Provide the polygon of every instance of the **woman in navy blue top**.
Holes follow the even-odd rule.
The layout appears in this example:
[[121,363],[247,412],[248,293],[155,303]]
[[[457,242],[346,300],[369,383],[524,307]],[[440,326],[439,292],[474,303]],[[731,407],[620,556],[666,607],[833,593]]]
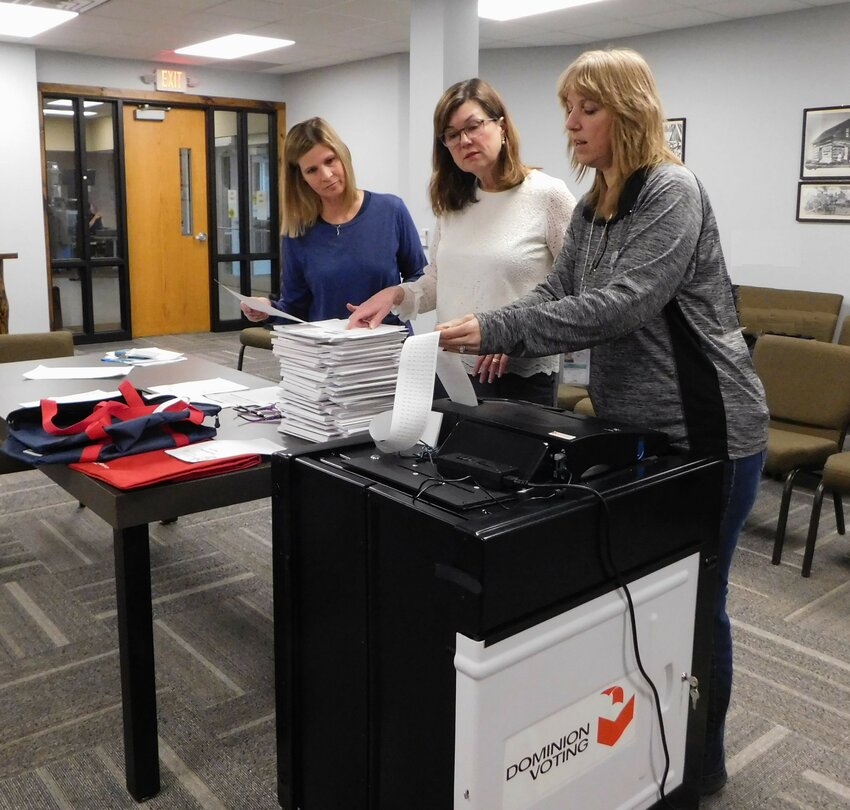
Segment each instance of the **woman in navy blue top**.
[[[281,297],[273,305],[284,313],[308,321],[348,318],[347,301],[366,299],[383,287],[417,279],[427,263],[416,228],[403,201],[394,195],[374,193],[357,188],[349,150],[329,124],[321,118],[313,118],[291,127],[284,142],[285,163],[283,233],[281,251]],[[243,302],[242,310],[250,321],[262,321],[268,316]],[[396,316],[389,316],[385,322],[398,323]]]

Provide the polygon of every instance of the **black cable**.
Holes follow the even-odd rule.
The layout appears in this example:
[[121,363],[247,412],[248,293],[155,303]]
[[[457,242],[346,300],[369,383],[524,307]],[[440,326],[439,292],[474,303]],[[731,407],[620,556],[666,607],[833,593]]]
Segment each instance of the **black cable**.
[[477,487],[496,505],[506,511],[510,508],[496,498],[496,496],[487,489],[478,483],[470,474],[456,479],[446,479],[439,477],[429,475],[418,470],[410,470],[417,474],[423,476],[425,479],[418,488],[412,499],[413,504],[430,489],[433,487],[427,485],[431,484],[435,486],[452,485],[456,485],[461,483],[468,482]]
[[650,688],[653,696],[658,721],[664,759],[664,768],[659,787],[661,801],[665,807],[676,810],[666,796],[665,787],[670,767],[670,758],[659,694],[655,685],[645,669],[640,654],[635,609],[630,591],[614,561],[610,537],[610,512],[608,504],[603,495],[591,487],[579,484],[533,484],[522,482],[523,487],[533,489],[537,488],[556,489],[563,493],[569,491],[576,491],[592,495],[599,503],[601,508],[598,533],[600,552],[604,552],[603,564],[611,569],[606,573],[624,594],[627,601],[636,664],[641,675]]

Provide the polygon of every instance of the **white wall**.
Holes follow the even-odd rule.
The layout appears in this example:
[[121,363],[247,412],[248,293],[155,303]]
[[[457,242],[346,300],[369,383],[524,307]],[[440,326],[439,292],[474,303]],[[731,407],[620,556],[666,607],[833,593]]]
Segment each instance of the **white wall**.
[[374,191],[404,195],[408,149],[408,56],[395,55],[282,76],[282,93],[287,105],[286,114],[288,127],[314,116],[326,118],[350,149],[358,186]]
[[[850,4],[807,11],[775,15],[619,41],[642,52],[656,75],[668,117],[686,117],[685,163],[702,179],[715,208],[730,274],[736,283],[842,293],[850,304],[850,224],[796,222],[796,196],[800,169],[803,108],[848,104]],[[583,48],[543,48],[521,51],[483,51],[481,72],[503,91],[524,135],[526,159],[564,176],[569,171],[564,148],[563,123],[554,90],[556,77]]]
[[0,109],[5,120],[0,128],[0,190],[0,253],[18,253],[19,259],[4,261],[5,283],[10,312],[9,332],[45,331],[49,329],[48,290],[46,267],[45,234],[41,180],[42,176],[35,52],[30,46],[0,45],[0,74],[4,79],[0,84]]
[[[632,46],[646,56],[656,74],[668,117],[686,117],[686,163],[698,174],[707,189],[716,212],[730,273],[736,283],[843,293],[850,312],[850,223],[799,223],[795,220],[803,108],[849,104],[850,49],[846,46],[850,24],[850,4],[839,5],[603,43]],[[300,119],[293,108],[328,117],[353,145],[359,184],[371,188],[373,168],[395,160],[393,145],[375,136],[373,122],[392,117],[394,102],[407,109],[405,56],[286,76],[285,91],[290,123]],[[486,50],[480,53],[480,74],[500,89],[521,131],[524,160],[564,179],[577,196],[582,190],[572,176],[567,157],[562,114],[554,91],[557,78],[570,61],[589,46]],[[403,195],[412,211],[418,210],[404,191],[404,172],[399,173],[393,185],[379,187]],[[345,102],[340,99],[339,82],[346,85]],[[394,82],[401,92],[383,94]],[[418,227],[431,227],[428,221],[417,220]]]
[[[843,293],[850,312],[850,224],[797,223],[795,216],[803,108],[848,104],[850,3],[816,9],[762,17],[617,41],[641,50],[655,70],[668,116],[687,118],[686,162],[701,178],[715,206],[732,280],[739,283]],[[328,118],[351,148],[360,187],[401,194],[421,228],[431,228],[432,221],[422,203],[426,190],[408,190],[408,56],[404,54],[283,76],[231,73],[203,68],[189,70],[202,84],[196,89],[204,94],[286,101],[289,125],[316,114]],[[4,188],[19,189],[13,201],[7,194],[0,211],[0,251],[16,250],[27,255],[7,265],[7,285],[24,304],[12,302],[12,324],[16,331],[45,328],[47,310],[35,80],[133,89],[145,87],[138,77],[152,69],[152,65],[42,52],[35,54],[27,47],[0,44],[0,70],[17,81],[5,83],[0,93],[7,119],[2,130]],[[480,54],[480,73],[502,91],[522,133],[525,160],[565,179],[575,193],[580,192],[567,162],[561,112],[553,89],[559,73],[585,46],[487,50]]]

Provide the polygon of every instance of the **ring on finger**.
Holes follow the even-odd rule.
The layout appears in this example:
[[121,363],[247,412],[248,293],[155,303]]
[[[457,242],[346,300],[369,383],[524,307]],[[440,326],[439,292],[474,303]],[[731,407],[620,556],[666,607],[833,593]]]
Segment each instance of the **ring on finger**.
[[459,351],[461,354],[465,354],[467,350],[467,348],[464,344],[459,347]]

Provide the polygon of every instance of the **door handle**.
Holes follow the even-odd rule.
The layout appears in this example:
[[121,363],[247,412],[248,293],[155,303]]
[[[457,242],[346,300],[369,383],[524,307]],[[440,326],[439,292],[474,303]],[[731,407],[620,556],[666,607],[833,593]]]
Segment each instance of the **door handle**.
[[205,242],[208,238],[207,234],[203,232],[199,232],[194,237],[197,241],[201,242]]

